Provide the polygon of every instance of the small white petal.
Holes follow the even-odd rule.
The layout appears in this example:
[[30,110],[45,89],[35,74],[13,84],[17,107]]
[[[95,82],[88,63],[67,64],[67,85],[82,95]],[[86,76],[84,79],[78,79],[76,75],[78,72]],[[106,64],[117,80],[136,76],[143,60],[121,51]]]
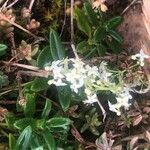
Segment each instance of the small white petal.
[[47,71],[50,71],[51,70],[50,66],[46,66],[43,68]]

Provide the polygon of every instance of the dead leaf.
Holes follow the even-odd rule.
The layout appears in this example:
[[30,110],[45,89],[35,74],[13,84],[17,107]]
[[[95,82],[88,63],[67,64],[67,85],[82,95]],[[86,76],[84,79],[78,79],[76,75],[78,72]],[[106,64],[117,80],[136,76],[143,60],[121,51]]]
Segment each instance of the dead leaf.
[[148,131],[146,131],[146,137],[150,143],[150,132]]
[[135,116],[132,121],[133,121],[133,126],[135,126],[139,124],[142,120],[143,116],[142,118],[142,115],[137,115],[139,116]]
[[143,112],[147,114],[150,113],[150,107],[144,107],[143,110]]
[[113,146],[112,150],[122,150],[122,145],[119,145],[114,147]]
[[138,141],[138,136],[135,136],[130,142],[130,149],[133,149],[135,145]]

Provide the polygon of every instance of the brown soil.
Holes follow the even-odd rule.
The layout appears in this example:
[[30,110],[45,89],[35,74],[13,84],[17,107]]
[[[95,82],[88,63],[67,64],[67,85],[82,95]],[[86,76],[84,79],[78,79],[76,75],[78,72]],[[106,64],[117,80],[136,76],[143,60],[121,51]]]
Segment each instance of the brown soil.
[[133,50],[134,51],[139,51],[141,48],[142,43],[147,37],[147,32],[145,26],[144,27],[143,16],[141,6],[141,4],[136,4],[130,8],[123,16],[124,21],[123,22],[119,28],[119,31],[122,36],[123,36],[124,40],[124,46],[127,50],[131,50],[131,54]]

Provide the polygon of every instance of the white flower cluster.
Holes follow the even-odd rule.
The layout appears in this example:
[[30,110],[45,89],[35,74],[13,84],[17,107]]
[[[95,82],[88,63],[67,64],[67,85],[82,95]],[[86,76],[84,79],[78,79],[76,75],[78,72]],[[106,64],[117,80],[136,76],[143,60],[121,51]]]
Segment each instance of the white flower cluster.
[[134,60],[137,60],[137,63],[141,66],[143,67],[144,65],[144,60],[150,57],[144,53],[142,49],[141,48],[140,53],[134,55],[133,54],[131,58]]
[[47,65],[45,66],[45,70],[50,71],[53,73],[53,79],[48,81],[48,83],[49,85],[54,84],[57,86],[64,86],[68,84],[69,84],[72,91],[76,93],[78,93],[81,88],[83,87],[84,89],[84,94],[85,92],[87,99],[83,102],[86,103],[93,103],[98,101],[97,94],[96,96],[96,91],[93,91],[93,87],[92,89],[93,84],[105,83],[109,82],[109,78],[111,74],[107,72],[106,62],[101,62],[100,67],[94,66],[91,67],[90,65],[86,64],[82,61],[80,59],[76,59],[72,58],[70,59],[68,59],[53,61],[51,65]]
[[[72,59],[65,58],[67,59],[54,61],[52,63],[45,66],[45,70],[49,71],[53,73],[53,79],[49,80],[48,83],[49,85],[54,84],[57,86],[63,86],[70,85],[71,90],[76,93],[77,93],[81,90],[86,94],[86,100],[82,101],[87,104],[91,104],[98,101],[97,94],[96,96],[97,91],[110,91],[114,94],[116,95],[116,101],[118,101],[114,104],[108,102],[110,110],[114,112],[118,115],[122,114],[121,113],[120,110],[123,106],[125,108],[123,109],[128,109],[130,105],[130,101],[132,98],[131,93],[130,95],[131,88],[128,88],[127,85],[124,85],[123,82],[119,85],[114,82],[112,72],[108,71],[107,64],[105,61],[101,62],[99,67],[95,66],[91,66],[87,64],[86,64],[78,58],[70,58]],[[137,55],[132,56],[132,59],[138,59],[141,66],[143,66],[144,59],[149,57],[142,52],[141,50],[140,54],[135,54]]]
[[122,107],[124,107],[124,109],[128,110],[130,105],[129,99],[130,101],[132,98],[131,93],[130,95],[130,90],[132,89],[124,87],[119,93],[117,93],[116,97],[117,103],[115,104],[111,104],[113,103],[108,102],[110,110],[114,112],[117,112],[115,113],[119,116],[121,114],[120,109]]

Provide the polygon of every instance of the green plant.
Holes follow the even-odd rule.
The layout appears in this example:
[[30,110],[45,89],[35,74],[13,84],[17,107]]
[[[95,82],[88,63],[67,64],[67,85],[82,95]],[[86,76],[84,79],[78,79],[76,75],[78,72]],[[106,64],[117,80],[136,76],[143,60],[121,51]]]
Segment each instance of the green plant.
[[96,53],[97,54],[100,56],[104,54],[109,49],[111,49],[114,53],[120,52],[120,47],[123,40],[122,38],[116,31],[117,26],[121,23],[122,19],[122,17],[118,16],[119,17],[115,17],[109,20],[105,20],[102,12],[97,10],[98,11],[94,11],[90,3],[86,2],[83,7],[82,9],[76,8],[75,9],[75,14],[77,22],[78,28],[88,37],[87,40],[84,40],[78,43],[77,48],[78,52],[87,56],[88,57]]
[[7,46],[4,44],[0,44],[0,56],[3,56],[6,52]]
[[[60,88],[61,87],[57,87],[59,101],[62,108],[59,115],[57,109],[52,109],[52,103],[53,101],[48,98],[44,98],[45,102],[45,106],[40,110],[41,114],[37,113],[36,107],[39,100],[39,93],[46,91],[50,87],[47,83],[50,77],[48,78],[43,78],[37,77],[31,82],[25,86],[21,92],[23,96],[18,98],[17,109],[18,113],[22,113],[21,117],[16,117],[13,113],[9,113],[5,114],[5,121],[6,125],[9,129],[13,131],[12,133],[9,134],[9,148],[12,150],[17,150],[24,149],[22,150],[30,149],[34,150],[35,149],[45,150],[43,149],[55,150],[58,145],[64,147],[68,134],[69,128],[71,121],[63,112],[67,111],[70,105],[71,97],[71,93],[68,86]],[[44,48],[39,55],[37,59],[37,67],[43,68],[46,64],[56,60],[65,58],[65,50],[62,45],[58,35],[54,30],[51,30],[49,38],[49,45]],[[1,79],[2,77],[1,84],[2,86],[6,84],[7,75],[6,77],[1,72]],[[13,132],[18,133],[15,135],[15,137]],[[49,113],[53,110],[52,114]]]
[[[13,115],[7,114],[5,118],[6,118],[7,126],[19,131],[19,136],[17,140],[13,134],[9,134],[9,146],[11,150],[17,150],[24,149],[22,150],[31,149],[42,149],[55,150],[56,148],[57,143],[55,139],[54,135],[57,135],[57,141],[60,137],[61,140],[61,137],[62,133],[65,137],[67,137],[67,133],[69,129],[69,126],[71,122],[68,118],[60,116],[50,117],[51,105],[51,101],[48,99],[46,99],[45,105],[43,109],[41,114],[38,118],[34,117],[34,115],[35,111],[31,108],[33,108],[33,104],[29,106],[27,103],[23,106],[24,108],[24,112],[25,118],[15,118]],[[29,100],[34,101],[34,98]],[[31,112],[29,113],[27,115],[27,112]]]
[[98,119],[98,113],[97,113],[95,108],[91,109],[88,113],[88,114],[85,115],[86,122],[85,123],[82,127],[80,131],[81,131],[82,134],[85,130],[89,129],[94,135],[99,135],[99,131],[97,130],[97,126],[98,128],[101,124],[101,123]]
[[5,86],[9,84],[8,76],[3,74],[2,70],[1,72],[0,70],[0,87],[1,89],[4,85]]

